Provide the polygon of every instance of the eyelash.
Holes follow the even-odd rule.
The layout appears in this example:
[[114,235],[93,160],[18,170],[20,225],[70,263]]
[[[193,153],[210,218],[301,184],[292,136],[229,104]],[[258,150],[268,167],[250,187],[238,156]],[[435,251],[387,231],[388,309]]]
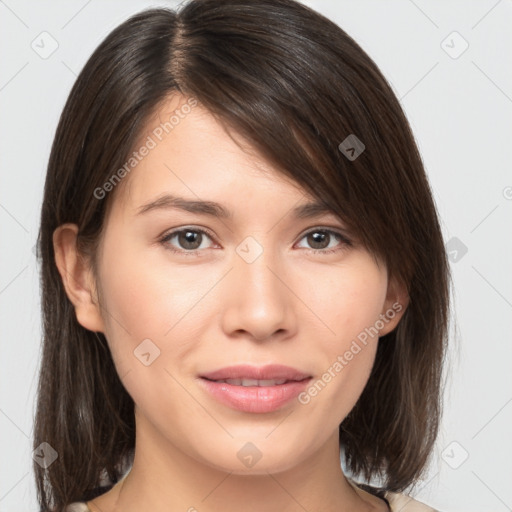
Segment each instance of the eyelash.
[[[173,248],[169,243],[169,242],[174,236],[183,232],[189,232],[200,233],[208,237],[213,240],[213,236],[205,230],[200,228],[194,228],[181,228],[170,232],[161,237],[159,241],[165,248],[173,253],[180,254],[187,256],[200,256],[200,249],[188,250],[178,250]],[[323,228],[317,227],[306,232],[301,238],[300,240],[315,232],[327,233],[336,237],[338,237],[343,245],[341,247],[334,249],[310,249],[310,252],[314,254],[321,254],[323,255],[335,253],[345,250],[347,246],[352,246],[352,242],[344,235],[340,232],[329,228]]]

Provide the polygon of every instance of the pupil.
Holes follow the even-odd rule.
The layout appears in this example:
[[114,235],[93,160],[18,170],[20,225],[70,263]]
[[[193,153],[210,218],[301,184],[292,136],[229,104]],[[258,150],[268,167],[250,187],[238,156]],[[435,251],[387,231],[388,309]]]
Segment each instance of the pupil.
[[181,234],[181,238],[180,242],[183,247],[189,249],[196,249],[200,244],[201,243],[197,244],[197,239],[199,238],[200,234],[192,231],[186,231]]
[[[328,239],[328,237],[327,233],[320,232],[316,232],[309,235],[312,237],[313,241],[312,246],[317,249],[322,248],[324,248],[329,244],[324,242]],[[315,246],[319,244],[321,246]]]

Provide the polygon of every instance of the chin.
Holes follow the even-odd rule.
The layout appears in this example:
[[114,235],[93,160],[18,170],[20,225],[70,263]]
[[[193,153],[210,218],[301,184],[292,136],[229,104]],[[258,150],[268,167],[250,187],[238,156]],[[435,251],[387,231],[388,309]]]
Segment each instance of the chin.
[[268,437],[268,431],[259,437],[254,435],[254,430],[251,434],[234,438],[227,442],[216,444],[217,449],[212,450],[210,445],[207,455],[204,451],[200,457],[207,464],[221,471],[241,475],[265,475],[269,473],[277,473],[286,471],[297,465],[304,456],[304,439],[298,438],[295,443],[288,437],[288,443],[284,443],[285,436]]

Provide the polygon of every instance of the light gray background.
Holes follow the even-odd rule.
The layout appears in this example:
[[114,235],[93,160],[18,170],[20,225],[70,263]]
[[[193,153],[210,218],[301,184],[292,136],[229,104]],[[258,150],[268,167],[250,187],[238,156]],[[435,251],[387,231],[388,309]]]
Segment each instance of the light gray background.
[[[512,510],[512,390],[510,372],[512,357],[512,246],[511,227],[512,205],[511,141],[512,95],[512,0],[450,1],[402,0],[346,1],[312,0],[304,2],[333,19],[369,53],[390,81],[409,118],[427,168],[452,260],[455,299],[442,431],[428,476],[415,494],[421,500],[445,512],[499,512]],[[1,369],[0,374],[0,512],[38,511],[31,467],[31,440],[41,332],[40,326],[38,269],[33,250],[36,240],[46,165],[59,115],[78,72],[106,34],[132,14],[147,7],[159,5],[175,6],[179,2],[72,0],[47,2],[0,0],[0,38],[2,51],[0,65],[0,184],[1,265],[0,274]],[[50,50],[52,37],[59,44],[55,52],[44,59],[31,47],[32,43],[41,52]],[[467,41],[468,49],[458,56]],[[51,36],[39,35],[46,30]]]

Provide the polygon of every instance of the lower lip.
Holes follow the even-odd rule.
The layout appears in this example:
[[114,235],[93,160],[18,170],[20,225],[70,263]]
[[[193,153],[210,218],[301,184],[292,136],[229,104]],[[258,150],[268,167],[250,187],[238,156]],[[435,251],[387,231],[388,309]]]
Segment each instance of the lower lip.
[[283,406],[301,393],[312,379],[310,378],[300,381],[291,381],[283,384],[271,386],[239,386],[221,382],[212,381],[204,378],[200,378],[201,383],[209,393],[220,402],[230,407],[244,412],[263,413],[275,411]]

